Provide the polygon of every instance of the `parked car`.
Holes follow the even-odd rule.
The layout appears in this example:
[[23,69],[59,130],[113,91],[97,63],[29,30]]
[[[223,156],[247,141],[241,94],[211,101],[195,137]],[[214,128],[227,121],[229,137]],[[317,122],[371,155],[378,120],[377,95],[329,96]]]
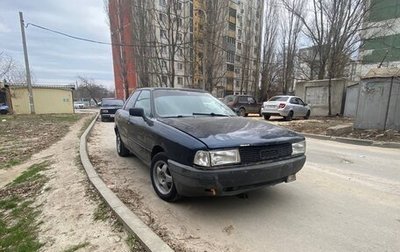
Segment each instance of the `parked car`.
[[9,107],[4,103],[0,103],[0,114],[8,114],[9,112]]
[[115,120],[114,119],[115,114],[118,109],[122,108],[124,103],[123,100],[111,98],[103,98],[101,102],[100,113],[101,121],[111,120]]
[[224,98],[224,103],[229,107],[236,113],[241,116],[248,116],[249,113],[255,114],[259,114],[261,117],[260,109],[261,111],[261,106],[262,104],[257,103],[254,97],[246,95],[229,95]]
[[84,109],[85,108],[85,104],[81,102],[74,102],[74,108],[77,109]]
[[266,102],[264,102],[262,107],[261,112],[265,120],[269,120],[271,116],[282,116],[286,120],[290,121],[295,117],[301,117],[305,119],[309,118],[311,114],[311,110],[310,106],[302,101],[301,98],[294,96],[275,96],[270,99]]
[[304,137],[287,129],[260,121],[239,117],[228,107],[208,93],[203,91],[186,89],[145,88],[136,90],[127,101],[122,109],[118,110],[115,116],[116,149],[119,156],[128,156],[131,152],[150,167],[150,176],[154,190],[161,199],[168,201],[175,201],[181,196],[196,196],[207,195],[212,196],[235,195],[269,185],[296,180],[296,174],[303,166],[306,160],[305,153],[306,146]]

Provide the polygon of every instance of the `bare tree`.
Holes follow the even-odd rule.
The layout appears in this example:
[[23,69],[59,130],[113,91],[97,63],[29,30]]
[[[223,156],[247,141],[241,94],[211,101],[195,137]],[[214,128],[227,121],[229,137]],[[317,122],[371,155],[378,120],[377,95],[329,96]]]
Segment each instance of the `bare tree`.
[[86,99],[91,99],[97,104],[103,98],[114,97],[114,92],[113,92],[102,86],[96,83],[96,80],[81,76],[78,76],[79,82],[78,86],[74,92],[74,98],[79,99],[85,98]]
[[353,53],[357,51],[361,45],[360,32],[367,30],[376,25],[364,22],[368,16],[370,11],[373,6],[366,0],[334,0],[330,1],[322,0],[312,0],[310,13],[300,12],[292,7],[285,0],[284,3],[286,9],[298,17],[305,27],[304,33],[312,42],[316,52],[318,79],[329,78],[328,93],[328,97],[329,115],[331,115],[331,79],[343,76],[345,67],[349,62]]
[[279,74],[277,62],[277,49],[278,27],[276,24],[276,20],[278,20],[278,8],[276,4],[276,0],[266,1],[265,11],[266,9],[264,20],[264,32],[263,51],[261,69],[261,89],[260,100],[267,100],[269,97],[269,92],[271,88],[274,84],[278,74]]
[[202,71],[203,71],[203,80],[205,83],[205,90],[212,92],[222,81],[225,76],[224,66],[226,61],[226,52],[220,48],[224,48],[224,39],[226,24],[227,24],[226,19],[228,15],[229,5],[229,1],[223,0],[218,1],[208,0],[204,0],[204,9],[199,10],[201,17],[201,28],[202,37],[200,42],[203,44],[202,64],[204,64]]
[[[303,13],[305,6],[305,0],[286,0],[284,4],[288,7],[282,10],[282,14],[285,18],[281,23],[281,34],[282,38],[281,45],[282,67],[282,93],[287,94],[289,90],[293,89],[294,80],[294,76],[296,56],[298,51],[298,45],[300,33],[302,32],[302,22],[298,15],[294,13]],[[286,11],[289,9],[295,11]]]
[[[0,80],[4,80],[8,82],[8,83],[21,84],[25,83],[26,81],[25,69],[20,65],[10,56],[3,52],[0,52]],[[34,73],[31,71],[32,81],[34,84],[35,80]]]

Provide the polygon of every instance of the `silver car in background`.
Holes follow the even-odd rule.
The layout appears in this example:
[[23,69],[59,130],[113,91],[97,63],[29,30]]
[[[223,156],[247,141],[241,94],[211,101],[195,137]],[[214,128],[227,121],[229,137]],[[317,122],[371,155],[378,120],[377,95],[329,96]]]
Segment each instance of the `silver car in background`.
[[284,119],[288,121],[292,120],[292,118],[297,117],[302,117],[307,120],[310,116],[311,112],[310,106],[303,102],[299,97],[293,96],[275,96],[262,104],[261,113],[266,121],[272,116],[280,116],[284,117]]

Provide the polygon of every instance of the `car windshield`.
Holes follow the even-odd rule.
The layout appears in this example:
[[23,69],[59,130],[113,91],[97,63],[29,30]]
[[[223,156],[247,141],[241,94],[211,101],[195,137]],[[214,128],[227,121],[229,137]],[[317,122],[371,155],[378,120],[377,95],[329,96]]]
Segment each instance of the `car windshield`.
[[267,101],[287,101],[288,99],[288,97],[286,96],[277,96],[273,97]]
[[198,116],[234,116],[236,115],[233,111],[220,101],[211,95],[207,93],[179,90],[154,90],[154,102],[155,106],[156,114],[161,117],[175,117]]
[[235,96],[233,95],[229,95],[225,97],[223,101],[225,104],[230,103],[228,102],[233,102],[235,100]]
[[103,100],[102,102],[102,106],[115,107],[122,107],[124,102],[122,100],[114,99],[106,99],[108,100]]

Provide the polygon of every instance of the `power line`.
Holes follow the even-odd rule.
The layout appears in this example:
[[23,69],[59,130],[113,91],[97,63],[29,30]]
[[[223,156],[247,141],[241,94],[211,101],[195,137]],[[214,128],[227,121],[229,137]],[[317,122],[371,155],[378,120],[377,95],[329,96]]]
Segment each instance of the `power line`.
[[[32,23],[27,23],[25,27],[27,28],[31,26],[50,32],[63,36],[73,39],[82,41],[104,45],[116,46],[125,47],[138,47],[136,48],[145,47],[152,48],[159,47],[163,47],[168,45],[170,44],[159,43],[158,41],[154,46],[154,42],[145,42],[149,44],[152,43],[152,45],[141,45],[127,44],[113,43],[95,40],[76,36],[59,31],[52,29],[39,25]],[[181,43],[174,45],[176,46],[180,46],[191,43],[189,42],[184,42],[186,43]]]

